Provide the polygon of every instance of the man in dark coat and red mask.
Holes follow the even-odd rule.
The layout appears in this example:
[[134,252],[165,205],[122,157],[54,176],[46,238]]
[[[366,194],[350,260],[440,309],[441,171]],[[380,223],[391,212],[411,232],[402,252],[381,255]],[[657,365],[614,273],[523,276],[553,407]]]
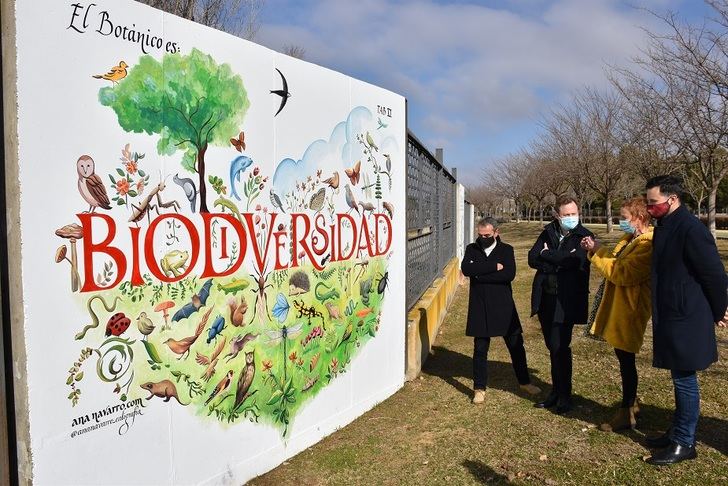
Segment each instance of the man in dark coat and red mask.
[[521,389],[531,394],[538,394],[541,390],[530,383],[521,325],[513,298],[511,284],[516,274],[516,266],[513,247],[502,242],[499,235],[499,224],[495,218],[485,218],[478,223],[476,242],[468,245],[461,265],[463,275],[470,278],[470,289],[466,335],[474,338],[473,368],[474,382],[474,390],[473,403],[483,403],[485,399],[485,390],[487,383],[487,355],[491,337],[502,336],[510,353],[514,370]]
[[653,366],[670,370],[673,382],[676,407],[671,428],[665,435],[647,440],[649,446],[660,448],[647,462],[656,465],[666,465],[696,458],[695,433],[699,417],[700,395],[696,371],[706,369],[718,359],[715,326],[726,327],[727,288],[728,280],[713,237],[709,231],[682,203],[682,180],[673,176],[659,176],[649,180],[646,185],[647,211],[658,221],[654,232],[651,280],[652,296]]

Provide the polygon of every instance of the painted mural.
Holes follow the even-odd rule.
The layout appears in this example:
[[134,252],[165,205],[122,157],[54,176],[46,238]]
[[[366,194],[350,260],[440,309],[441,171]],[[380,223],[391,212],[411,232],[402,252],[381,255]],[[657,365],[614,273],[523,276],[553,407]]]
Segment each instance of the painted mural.
[[[274,429],[284,447],[302,411],[311,403],[339,414],[353,399],[316,401],[319,394],[350,373],[359,356],[384,333],[403,337],[403,214],[405,173],[404,100],[367,84],[357,89],[346,77],[296,60],[274,61],[282,56],[237,39],[223,38],[229,44],[258,49],[260,63],[215,52],[217,33],[134,4],[132,13],[158,18],[166,37],[152,37],[154,29],[118,32],[124,2],[58,6],[62,34],[77,43],[107,36],[100,52],[66,72],[67,84],[84,85],[77,101],[83,115],[69,120],[68,143],[58,147],[50,199],[57,202],[51,224],[38,237],[47,242],[38,268],[49,278],[34,281],[63,309],[51,334],[67,365],[49,370],[29,352],[29,369],[44,369],[43,379],[63,386],[52,386],[71,418],[74,439],[112,423],[117,436],[139,433],[133,424],[151,409],[165,409],[228,435],[240,424],[247,423],[246,434]],[[400,384],[404,368],[395,366],[382,376],[381,370],[357,374],[375,391],[377,380]],[[318,73],[342,91],[327,94],[340,99],[328,107],[315,98]],[[400,337],[366,358],[375,361],[379,352],[402,357]],[[195,27],[208,43],[167,38]],[[225,459],[240,462],[262,453],[254,450]],[[30,311],[27,335],[39,331]],[[37,209],[27,200],[26,217]],[[113,41],[130,43],[123,50]],[[312,116],[311,105],[323,111]]]

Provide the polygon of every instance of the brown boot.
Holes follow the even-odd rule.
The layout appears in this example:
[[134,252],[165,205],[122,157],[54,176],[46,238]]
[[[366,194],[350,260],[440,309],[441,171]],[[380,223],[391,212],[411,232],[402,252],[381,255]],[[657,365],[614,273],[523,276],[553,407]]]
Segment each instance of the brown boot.
[[623,407],[618,409],[615,415],[608,423],[604,423],[599,426],[599,429],[606,432],[614,432],[627,429],[629,428],[634,429],[636,425],[636,421],[634,413],[633,407]]
[[635,417],[638,418],[640,417],[641,411],[639,405],[639,400],[640,399],[636,398],[633,405],[632,409]]

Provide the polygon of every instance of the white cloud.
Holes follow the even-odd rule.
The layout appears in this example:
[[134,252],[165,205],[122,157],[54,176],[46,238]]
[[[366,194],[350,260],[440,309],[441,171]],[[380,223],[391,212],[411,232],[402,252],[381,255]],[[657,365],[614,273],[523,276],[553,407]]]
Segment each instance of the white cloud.
[[[287,19],[283,5],[276,5],[281,15],[262,27],[259,41],[274,48],[293,43],[304,46],[308,60],[364,79],[404,95],[424,114],[420,119],[409,119],[412,126],[426,142],[441,141],[478,132],[495,133],[513,124],[535,119],[545,105],[584,85],[605,86],[604,63],[623,64],[636,54],[646,35],[639,26],[655,22],[647,13],[616,0],[511,0],[499,8],[461,2],[445,4],[429,0],[359,0],[355,1],[320,0],[310,2],[304,12]],[[658,8],[674,0],[647,0],[647,6]],[[538,16],[529,13],[529,8],[539,12]]]

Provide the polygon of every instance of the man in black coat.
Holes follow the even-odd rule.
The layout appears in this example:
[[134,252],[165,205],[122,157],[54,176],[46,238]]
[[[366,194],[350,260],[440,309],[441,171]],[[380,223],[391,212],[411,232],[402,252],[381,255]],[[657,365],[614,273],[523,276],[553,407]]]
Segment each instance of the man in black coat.
[[579,220],[579,208],[574,198],[563,196],[557,202],[558,218],[546,226],[528,254],[528,265],[537,270],[532,288],[531,315],[538,315],[546,346],[550,353],[552,390],[545,400],[534,405],[539,408],[550,408],[555,406],[555,412],[562,415],[574,408],[571,401],[572,383],[572,354],[570,346],[574,324],[585,324],[588,318],[588,303],[590,264],[586,252],[580,245],[582,238],[594,235],[582,226]]
[[491,337],[503,336],[511,357],[513,367],[521,389],[531,394],[538,394],[541,390],[530,383],[521,325],[512,295],[511,282],[515,279],[516,267],[513,247],[502,242],[499,236],[499,224],[495,218],[485,218],[478,223],[478,236],[476,242],[467,245],[461,267],[463,275],[470,278],[470,288],[466,335],[474,338],[473,366],[474,386],[473,403],[484,403],[487,380],[487,355]]
[[713,237],[707,228],[681,204],[682,184],[680,179],[673,176],[657,176],[646,183],[648,211],[657,221],[653,242],[653,257],[651,277],[653,341],[653,366],[670,370],[674,386],[676,407],[671,428],[664,436],[647,440],[650,446],[663,448],[646,461],[656,465],[667,465],[696,457],[695,434],[699,416],[700,397],[696,371],[705,369],[718,359],[715,330],[715,325],[726,326],[725,315],[728,300],[726,292],[728,281]]

